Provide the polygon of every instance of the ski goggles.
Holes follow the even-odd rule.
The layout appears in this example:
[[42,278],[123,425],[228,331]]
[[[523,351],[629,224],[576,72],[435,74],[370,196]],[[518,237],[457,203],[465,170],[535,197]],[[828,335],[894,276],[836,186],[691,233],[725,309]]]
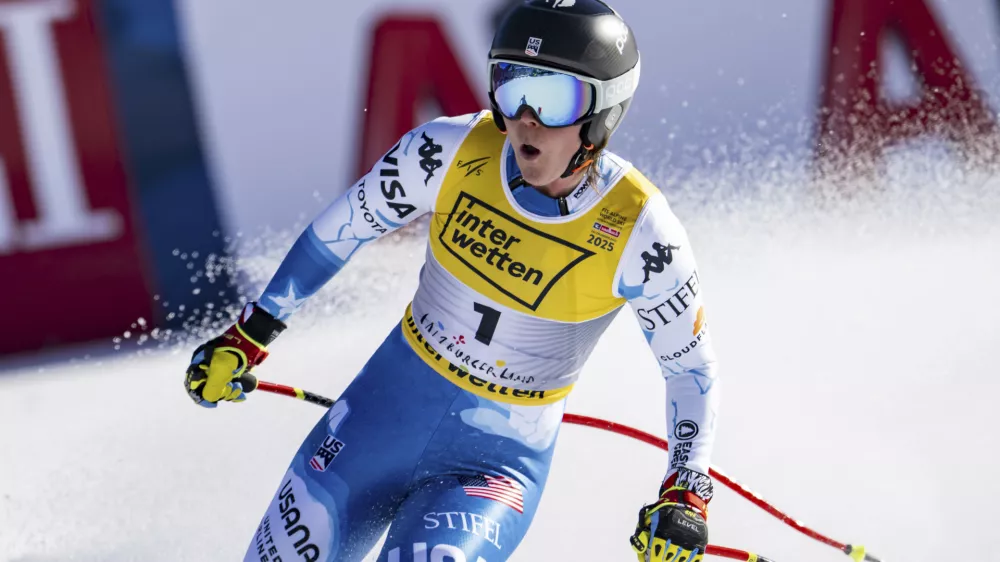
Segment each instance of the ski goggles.
[[516,119],[526,108],[531,110],[545,127],[564,127],[579,123],[630,98],[636,89],[639,77],[639,64],[618,78],[606,81],[523,62],[515,63],[491,58],[489,62],[490,90],[502,115],[510,119]]

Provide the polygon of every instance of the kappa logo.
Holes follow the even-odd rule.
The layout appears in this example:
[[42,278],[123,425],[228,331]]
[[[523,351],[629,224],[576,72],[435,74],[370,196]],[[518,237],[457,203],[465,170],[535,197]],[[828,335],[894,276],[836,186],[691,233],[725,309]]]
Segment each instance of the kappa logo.
[[421,169],[427,173],[425,180],[425,186],[433,176],[435,171],[443,165],[442,161],[433,157],[443,151],[441,145],[435,143],[433,139],[427,136],[426,132],[422,132],[421,138],[425,141],[418,150],[419,156],[421,157],[420,164]]
[[543,39],[534,37],[529,37],[528,42],[525,49],[525,53],[530,56],[538,56],[541,44]]
[[464,177],[468,177],[473,174],[479,177],[482,173],[482,169],[488,162],[491,158],[490,156],[486,156],[467,161],[458,160],[456,167],[459,168],[465,168],[466,173]]
[[658,242],[654,242],[651,248],[657,252],[656,256],[651,255],[648,251],[642,252],[641,256],[645,263],[643,267],[644,275],[643,284],[649,281],[651,273],[660,273],[664,271],[665,266],[671,264],[673,260],[673,251],[681,248],[668,244],[665,246]]
[[536,310],[559,279],[580,263],[596,253],[536,229],[462,191],[456,202],[438,238],[443,247],[463,264],[504,295],[532,311]]

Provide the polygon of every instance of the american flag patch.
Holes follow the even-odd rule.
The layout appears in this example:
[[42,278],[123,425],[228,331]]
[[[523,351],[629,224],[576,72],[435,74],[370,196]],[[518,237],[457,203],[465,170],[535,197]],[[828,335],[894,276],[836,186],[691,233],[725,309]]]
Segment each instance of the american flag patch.
[[504,504],[522,514],[524,508],[522,486],[512,478],[505,476],[475,475],[477,476],[460,476],[459,480],[467,496],[489,499]]

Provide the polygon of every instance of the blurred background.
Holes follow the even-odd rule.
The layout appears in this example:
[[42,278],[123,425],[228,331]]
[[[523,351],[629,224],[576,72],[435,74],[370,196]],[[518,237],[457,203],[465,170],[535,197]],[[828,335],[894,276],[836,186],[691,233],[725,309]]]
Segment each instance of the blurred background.
[[[238,560],[293,451],[320,412],[279,398],[258,397],[216,415],[193,409],[180,385],[192,346],[229,323],[243,301],[255,299],[298,233],[406,131],[438,115],[475,112],[486,105],[486,51],[506,0],[287,0],[0,0],[0,560]],[[1000,0],[616,0],[613,5],[631,25],[643,59],[639,93],[609,148],[631,161],[664,191],[697,247],[726,386],[716,459],[775,503],[843,540],[863,538],[887,558],[909,562],[950,558],[961,536],[968,560],[1000,560],[994,522],[1000,484],[982,476],[1000,471],[1000,414],[995,407],[1000,300],[1000,184],[997,125],[1000,104]],[[261,375],[335,397],[397,321],[415,286],[426,234],[416,224],[361,255],[300,311]],[[656,489],[664,461],[658,452],[577,429],[564,431],[545,502],[517,560],[553,556],[552,536],[561,537],[558,557],[585,560],[632,559],[626,543],[638,508]],[[663,434],[662,381],[630,314],[622,314],[596,351],[569,407]],[[722,493],[713,521],[713,542],[760,551],[779,560],[841,560]],[[204,461],[241,475],[242,492],[221,505],[214,484],[198,479]],[[246,441],[225,451],[192,436],[235,429]],[[209,522],[222,516],[233,522],[236,542],[219,543]],[[612,486],[594,486],[627,469],[631,475]],[[945,518],[927,506],[961,506]],[[601,537],[588,545],[564,540],[570,536]]]
[[[485,105],[484,54],[505,1],[248,2],[233,0],[0,0],[0,258],[0,298],[11,322],[0,328],[0,355],[37,353],[75,343],[181,328],[193,310],[238,299],[240,271],[226,259],[241,251],[235,240],[301,228],[407,129],[436,115],[472,112]],[[667,191],[697,184],[699,193],[754,190],[780,172],[787,191],[803,183],[795,173],[836,158],[837,148],[847,146],[856,154],[862,137],[888,143],[870,152],[884,171],[910,147],[942,146],[947,159],[955,150],[938,141],[957,138],[986,146],[977,134],[993,130],[1000,101],[1000,4],[992,0],[771,0],[753,4],[724,0],[668,3],[620,0],[614,6],[631,22],[643,56],[642,87],[611,148],[634,162]],[[737,170],[738,181],[717,182],[718,170]]]

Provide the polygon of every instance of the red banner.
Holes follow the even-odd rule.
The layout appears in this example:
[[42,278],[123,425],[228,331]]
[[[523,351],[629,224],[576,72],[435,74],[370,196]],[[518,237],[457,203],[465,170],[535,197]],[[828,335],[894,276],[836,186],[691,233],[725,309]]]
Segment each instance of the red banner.
[[369,61],[364,123],[361,148],[358,155],[357,177],[364,175],[376,161],[406,132],[419,125],[416,118],[418,106],[423,103],[436,102],[442,115],[459,115],[478,111],[483,108],[464,73],[439,21],[432,17],[408,16],[387,16],[376,23],[372,36],[372,48]]
[[151,318],[151,301],[140,244],[135,231],[126,176],[116,137],[107,72],[94,16],[93,0],[0,0],[0,215],[0,311],[0,353],[39,348],[46,345],[109,336],[126,330],[138,317]]
[[[883,145],[917,136],[931,134],[959,143],[973,144],[996,132],[996,121],[957,50],[952,45],[946,28],[941,25],[925,0],[833,0],[830,15],[830,39],[819,127],[821,155],[878,158]],[[895,39],[905,46],[915,80],[922,89],[917,99],[901,101],[885,100],[881,91],[885,70],[880,57],[886,39]]]

